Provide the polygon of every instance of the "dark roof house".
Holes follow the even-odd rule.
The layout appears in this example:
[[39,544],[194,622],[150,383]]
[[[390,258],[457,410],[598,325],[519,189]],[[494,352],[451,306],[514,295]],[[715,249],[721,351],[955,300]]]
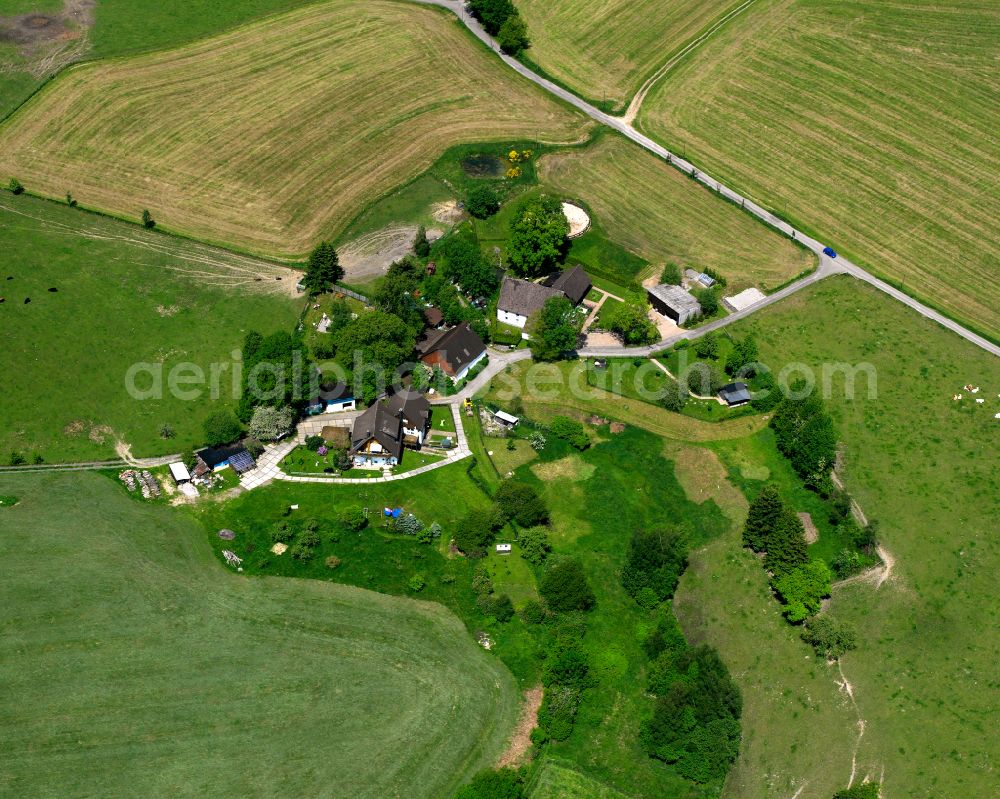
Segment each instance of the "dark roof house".
[[416,391],[404,389],[395,393],[384,402],[389,413],[403,421],[407,427],[425,430],[429,424],[431,413],[431,407],[424,395]]
[[402,426],[401,420],[389,412],[384,402],[377,401],[356,418],[351,435],[351,453],[360,452],[373,440],[379,444],[381,448],[398,460],[402,452],[403,444],[401,432]]
[[747,386],[745,382],[735,382],[725,385],[719,392],[719,396],[730,407],[740,406],[750,402],[752,398]]
[[553,275],[544,281],[544,285],[562,291],[574,305],[578,305],[587,296],[593,285],[591,280],[583,268],[578,265],[572,268]]
[[439,366],[443,372],[453,378],[460,377],[470,367],[485,356],[486,346],[480,337],[472,329],[468,323],[463,323],[431,339],[426,339],[418,343],[417,350],[421,361],[430,367]]

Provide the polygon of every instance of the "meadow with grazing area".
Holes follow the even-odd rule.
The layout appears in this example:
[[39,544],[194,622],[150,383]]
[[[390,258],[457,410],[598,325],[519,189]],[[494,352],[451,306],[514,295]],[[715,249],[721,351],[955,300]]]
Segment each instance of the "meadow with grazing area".
[[728,280],[727,291],[753,286],[774,288],[813,266],[814,257],[700,186],[648,152],[619,137],[606,134],[588,148],[569,148],[542,157],[538,167],[541,180],[567,195],[586,202],[608,237],[652,263],[657,276],[664,263],[670,260],[685,268],[714,268]]
[[945,4],[931,0],[896,2],[763,0],[727,25],[658,83],[646,99],[638,119],[641,129],[692,160],[697,165],[849,256],[858,264],[991,337],[1000,337],[1000,288],[995,278],[1000,266],[1000,188],[995,177],[1000,171],[1000,112],[996,44],[1000,29],[1000,6],[984,0]]
[[[136,457],[170,454],[201,439],[203,418],[221,405],[236,406],[228,371],[222,374],[219,400],[182,401],[166,391],[168,375],[179,364],[192,361],[208,373],[212,363],[229,363],[250,328],[267,333],[293,328],[302,304],[294,289],[299,274],[279,265],[171,237],[40,199],[0,192],[0,366],[0,462],[6,465],[10,452],[41,456],[49,463],[114,458],[117,439],[130,444]],[[163,367],[163,398],[133,399],[126,390],[126,373],[137,362]],[[152,377],[138,376],[136,386],[151,388]],[[164,423],[173,428],[174,438],[160,436]]]
[[0,653],[3,773],[0,792],[12,796],[127,796],[141,784],[143,796],[267,796],[446,797],[473,772],[494,762],[517,718],[517,692],[513,679],[498,661],[476,645],[457,618],[444,607],[313,580],[249,577],[219,563],[201,527],[172,508],[143,506],[108,477],[94,474],[2,476],[0,492],[17,492],[20,503],[0,511],[0,535],[7,563],[0,598],[6,611]]
[[[879,573],[834,589],[830,613],[857,626],[859,647],[841,660],[858,707],[847,714],[830,706],[830,691],[817,687],[842,680],[837,667],[822,666],[792,632],[764,624],[765,614],[778,617],[774,602],[734,615],[728,597],[756,583],[759,597],[768,590],[756,560],[741,548],[737,530],[713,542],[693,562],[678,591],[677,608],[685,628],[717,646],[736,673],[745,673],[746,718],[743,755],[729,776],[726,797],[786,797],[802,786],[801,799],[826,799],[847,781],[856,744],[857,777],[883,778],[885,797],[986,796],[996,784],[992,764],[1000,754],[992,729],[997,710],[994,673],[1000,649],[996,626],[1000,611],[992,581],[1000,562],[995,532],[1000,484],[995,468],[1000,436],[1000,367],[996,359],[864,285],[845,277],[829,279],[734,325],[733,334],[755,333],[762,361],[774,369],[794,361],[820,371],[822,363],[871,363],[877,371],[877,397],[869,400],[864,376],[858,377],[855,400],[844,399],[842,377],[835,377],[829,407],[844,449],[842,478],[868,517],[880,521],[879,538],[893,565],[879,588]],[[751,493],[781,467],[760,443],[747,439],[708,445],[722,463],[729,483]],[[820,676],[806,692],[795,688],[795,674]],[[755,712],[755,696],[775,705],[766,712]],[[786,689],[802,697],[801,710],[786,700]],[[829,719],[817,727],[817,716],[806,708],[818,709]],[[856,724],[859,717],[866,723],[860,743]],[[975,395],[961,389],[967,383],[982,388]],[[734,506],[747,501],[737,493]]]
[[582,117],[519,78],[469,37],[453,14],[398,2],[348,0],[314,5],[273,17],[182,48],[129,58],[85,64],[67,70],[0,127],[0,175],[16,176],[29,191],[61,197],[69,190],[81,204],[136,219],[148,207],[161,227],[238,248],[291,257],[303,255],[320,237],[332,238],[366,205],[427,169],[448,146],[468,140],[530,138],[562,142],[578,141],[590,127]]
[[740,4],[731,0],[640,0],[633,2],[618,0],[593,0],[587,3],[576,0],[518,0],[517,7],[528,26],[531,45],[526,55],[547,73],[583,96],[616,109],[624,107],[643,81],[669,60],[671,55],[730,8]]

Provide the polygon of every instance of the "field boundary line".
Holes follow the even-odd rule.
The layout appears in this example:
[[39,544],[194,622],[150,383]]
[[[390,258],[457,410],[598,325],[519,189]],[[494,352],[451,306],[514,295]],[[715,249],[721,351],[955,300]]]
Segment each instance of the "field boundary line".
[[687,44],[678,52],[672,56],[647,79],[633,97],[621,118],[627,124],[632,125],[648,93],[676,64],[706,41],[733,18],[744,12],[750,6],[755,4],[758,0],[745,0],[742,4],[732,9],[713,23],[703,32]]

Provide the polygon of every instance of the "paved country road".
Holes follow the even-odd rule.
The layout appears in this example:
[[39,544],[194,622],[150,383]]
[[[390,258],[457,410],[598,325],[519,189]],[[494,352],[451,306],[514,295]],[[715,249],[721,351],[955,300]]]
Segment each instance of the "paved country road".
[[[555,96],[575,107],[594,120],[613,129],[685,173],[692,175],[707,187],[740,206],[780,232],[799,241],[819,257],[820,266],[817,272],[789,286],[748,310],[753,312],[830,274],[843,272],[867,283],[995,356],[1000,356],[1000,346],[996,345],[883,281],[841,256],[834,261],[823,254],[824,244],[795,229],[752,201],[734,191],[638,131],[624,119],[604,113],[566,89],[542,77],[515,59],[501,52],[497,44],[468,12],[461,0],[412,0],[416,2],[437,6],[450,10],[509,67]],[[640,349],[602,348],[592,353],[604,355],[640,353]],[[689,336],[678,336],[654,346],[651,350],[661,349],[665,344]],[[720,326],[740,317],[734,315],[721,322]],[[699,333],[712,329],[708,324]]]

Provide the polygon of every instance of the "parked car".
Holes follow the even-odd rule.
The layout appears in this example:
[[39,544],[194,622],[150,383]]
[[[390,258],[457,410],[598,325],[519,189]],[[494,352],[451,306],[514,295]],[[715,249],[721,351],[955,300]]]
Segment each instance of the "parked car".
[[823,253],[827,256],[831,258],[837,258],[837,254],[835,250],[831,247],[828,246],[823,249]]

